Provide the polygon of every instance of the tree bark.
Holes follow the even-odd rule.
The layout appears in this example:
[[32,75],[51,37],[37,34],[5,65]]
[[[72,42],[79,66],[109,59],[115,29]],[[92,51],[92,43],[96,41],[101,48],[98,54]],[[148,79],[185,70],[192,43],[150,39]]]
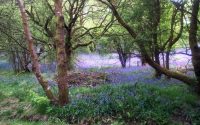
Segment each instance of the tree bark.
[[169,67],[170,63],[170,58],[169,60],[170,55],[170,51],[167,50],[166,55],[166,69],[168,69],[169,71],[170,67],[170,65]]
[[[165,59],[166,57],[166,62],[165,63],[166,67],[164,67],[168,70],[170,70],[170,57],[171,47],[168,47],[166,53],[166,55]],[[168,79],[170,79],[170,76],[165,77]]]
[[140,58],[142,66],[145,66],[146,65],[146,61],[144,57],[142,55]]
[[56,99],[50,89],[50,86],[49,86],[47,81],[45,80],[41,74],[39,60],[35,49],[34,48],[34,41],[32,37],[32,35],[30,31],[27,17],[25,10],[24,4],[23,0],[17,0],[20,11],[23,24],[24,31],[25,37],[28,43],[28,48],[30,52],[32,63],[32,69],[37,79],[45,92],[45,93],[49,100],[53,103],[57,100]]
[[[154,54],[155,61],[159,66],[160,64],[160,54],[159,50],[155,49],[157,50],[153,50],[155,51]],[[161,78],[162,73],[158,70],[155,70],[155,77],[157,78]]]
[[126,68],[126,64],[128,57],[127,53],[124,52],[126,51],[124,51],[122,46],[120,42],[116,39],[114,39],[113,42],[116,48],[119,58],[122,68]]
[[200,48],[198,44],[197,36],[198,24],[198,16],[199,8],[200,0],[193,0],[192,12],[190,24],[189,39],[189,43],[192,54],[192,62],[194,69],[195,74],[198,82],[198,85],[196,87],[197,92],[200,94]]
[[68,59],[67,64],[67,70],[69,71],[73,69],[72,60],[72,51],[74,50],[72,50],[71,35],[71,31],[70,28],[67,32],[67,34],[65,40],[65,44],[66,58]]
[[118,51],[119,58],[122,68],[126,68],[127,56],[126,54],[120,51]]
[[57,18],[56,25],[56,33],[55,37],[56,49],[57,60],[58,74],[57,78],[59,93],[59,105],[62,106],[63,106],[69,103],[68,92],[67,72],[67,61],[68,61],[66,57],[65,45],[64,36],[64,19],[62,11],[62,0],[54,0],[55,12],[56,20]]

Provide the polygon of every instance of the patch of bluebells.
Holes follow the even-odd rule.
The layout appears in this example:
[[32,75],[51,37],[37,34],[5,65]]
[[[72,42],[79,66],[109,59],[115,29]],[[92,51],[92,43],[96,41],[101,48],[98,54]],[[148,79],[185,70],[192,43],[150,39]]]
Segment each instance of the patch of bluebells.
[[[149,66],[133,66],[125,68],[121,68],[120,65],[119,60],[118,60],[116,55],[102,56],[101,56],[97,54],[83,54],[78,56],[78,60],[76,66],[77,70],[83,71],[86,72],[94,72],[92,71],[106,73],[108,74],[108,78],[113,85],[124,84],[124,83],[131,84],[140,83],[153,84],[157,84],[161,86],[163,86],[176,83],[177,84],[182,83],[179,81],[174,79],[168,80],[166,80],[164,76],[160,79],[157,79],[153,77],[154,73],[154,69]],[[56,70],[56,64],[57,63],[54,62],[46,64],[41,64],[41,71],[45,74],[53,74]],[[173,63],[173,65],[177,65],[177,63],[181,62],[180,65],[182,65],[182,63],[188,63],[183,61],[184,57],[185,56],[176,55],[176,56],[170,60],[174,62]],[[0,61],[0,70],[7,70],[12,68],[10,64],[5,61]],[[19,79],[19,77],[10,78],[5,78],[4,76],[0,76],[0,80],[2,81],[6,81],[10,82],[15,81]],[[194,72],[188,72],[187,75],[194,76]],[[136,58],[137,59],[132,59],[133,63],[132,65],[135,65],[135,62],[139,60]],[[179,57],[179,60],[173,61],[173,59]],[[47,75],[47,78],[50,78],[51,75]]]
[[12,69],[12,65],[5,61],[0,61],[0,70],[11,70]]
[[153,84],[157,84],[161,86],[165,86],[167,85],[176,83],[177,84],[181,83],[181,82],[175,79],[165,80],[167,79],[163,76],[162,78],[158,79],[153,77],[154,73],[154,71],[151,67],[145,66],[146,67],[139,66],[141,67],[137,67],[123,68],[119,68],[117,69],[113,68],[106,70],[103,71],[107,73],[108,73],[108,78],[111,79],[111,82],[116,85],[117,84],[125,84],[123,83],[132,84],[138,83]]
[[[164,86],[170,84],[174,84],[174,83],[178,84],[182,82],[179,81],[174,79],[166,80],[164,76],[160,79],[153,78],[154,73],[154,69],[153,69],[149,66],[132,66],[135,65],[139,61],[138,58],[132,58],[131,61],[131,67],[124,68],[120,68],[120,64],[117,56],[111,54],[110,57],[105,57],[107,56],[101,57],[100,55],[96,54],[81,54],[83,55],[79,55],[79,62],[77,63],[78,67],[78,69],[80,69],[83,71],[91,71],[91,67],[92,69],[92,71],[103,72],[107,73],[109,78],[113,84],[121,84],[125,83],[132,84],[139,82],[145,83],[148,84],[159,84],[160,86]],[[183,67],[188,64],[188,60],[192,59],[191,58],[190,56],[177,54],[170,57],[170,66],[173,67]],[[194,72],[190,72],[185,75],[194,76]],[[184,51],[182,50],[176,50],[179,51]],[[111,66],[110,63],[113,63]],[[92,56],[92,61],[91,59]]]
[[41,64],[41,71],[44,73],[52,73],[56,71],[56,64],[54,61],[53,63],[43,64]]

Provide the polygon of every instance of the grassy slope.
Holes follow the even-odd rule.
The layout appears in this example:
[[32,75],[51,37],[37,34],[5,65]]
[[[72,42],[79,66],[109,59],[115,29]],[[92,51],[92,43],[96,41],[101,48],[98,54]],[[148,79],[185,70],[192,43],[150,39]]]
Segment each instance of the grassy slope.
[[[21,74],[16,76],[15,74],[8,72],[1,72],[1,76],[0,85],[0,124],[16,125],[21,124],[27,125],[48,124],[66,124],[63,122],[73,123],[110,124],[114,124],[118,125],[123,124],[179,124],[185,123],[192,124],[200,124],[200,109],[199,98],[188,90],[187,86],[181,85],[174,85],[160,88],[159,86],[136,84],[138,85],[120,85],[118,86],[104,85],[94,88],[79,87],[70,89],[71,99],[71,103],[65,107],[61,108],[57,107],[52,107],[44,96],[40,86],[33,83],[35,78],[30,74]],[[32,119],[34,122],[27,121]]]

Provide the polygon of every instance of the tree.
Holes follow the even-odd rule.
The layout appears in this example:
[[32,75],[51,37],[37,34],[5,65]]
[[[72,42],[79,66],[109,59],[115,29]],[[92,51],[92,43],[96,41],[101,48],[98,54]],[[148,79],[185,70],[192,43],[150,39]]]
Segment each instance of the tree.
[[[145,47],[144,43],[142,41],[138,41],[140,42],[137,42],[138,47],[139,47],[143,57],[144,57],[148,64],[153,67],[153,68],[166,75],[184,82],[189,85],[195,88],[198,92],[200,87],[198,74],[199,72],[199,65],[200,63],[198,63],[198,67],[196,62],[199,62],[199,56],[193,55],[193,62],[195,62],[196,67],[194,66],[195,68],[197,68],[195,72],[197,77],[197,80],[194,79],[182,74],[168,70],[168,69],[162,67],[153,61],[148,54]],[[199,10],[198,5],[199,7],[199,0],[194,0],[193,3],[193,15],[191,19],[191,22],[194,22],[190,24],[190,43],[191,49],[196,55],[199,51],[199,49],[197,49],[198,43],[197,45],[197,41],[195,41],[196,37],[197,25],[197,14]],[[112,10],[113,14],[118,21],[121,25],[123,27],[127,30],[134,40],[135,39],[137,38],[137,34],[134,28],[127,24],[119,13],[116,8],[116,4],[109,0],[103,1],[105,0],[98,0],[102,3],[106,5]],[[192,28],[192,32],[191,30]],[[194,63],[192,64],[194,65]],[[197,86],[199,87],[196,87]]]
[[[65,19],[64,24],[65,46],[66,58],[68,59],[67,64],[68,70],[74,69],[73,68],[73,55],[78,48],[82,47],[86,47],[92,44],[94,44],[95,40],[99,38],[97,34],[101,34],[106,31],[107,27],[110,23],[110,18],[107,14],[111,12],[107,12],[105,6],[104,8],[96,4],[96,2],[91,0],[64,0],[63,3],[63,15]],[[53,10],[52,6],[52,2],[47,0],[43,0],[41,8],[35,3],[34,2],[30,5],[30,9],[27,9],[26,11],[30,18],[32,22],[36,25],[37,25],[35,29],[42,34],[43,34],[49,39],[55,38],[54,37],[55,32],[54,34],[55,29],[53,25],[55,21],[54,20],[55,13]],[[53,45],[52,49],[56,49],[56,46],[54,42],[51,43],[50,44],[48,40],[47,42],[43,42],[45,43]],[[43,41],[47,41],[40,38],[36,40]],[[45,11],[43,12],[47,15],[43,16],[45,15],[39,11]],[[35,37],[33,38],[37,38],[39,37]],[[40,2],[42,1],[37,1]]]
[[65,39],[64,32],[64,18],[62,10],[62,0],[56,0],[54,1],[55,7],[55,14],[57,19],[56,28],[57,26],[56,30],[55,41],[56,45],[57,57],[57,61],[58,73],[57,80],[59,91],[59,104],[62,105],[62,106],[67,104],[68,103],[69,103],[68,93],[67,76],[67,63],[69,59],[66,55],[66,51],[64,37]]
[[130,35],[123,29],[121,29],[119,25],[116,23],[114,22],[117,22],[113,20],[113,23],[105,34],[101,36],[101,38],[99,44],[100,48],[100,52],[109,53],[116,53],[118,54],[118,58],[121,64],[122,69],[123,68],[126,68],[127,63],[128,59],[130,59],[133,54],[133,51],[137,49],[136,48],[134,45],[134,42],[131,38],[130,40]]
[[[161,16],[161,5],[160,0],[151,0],[150,5],[151,6],[150,9],[150,26],[151,24],[150,28],[152,29],[151,35],[152,33],[151,37],[152,35],[152,44],[154,59],[157,64],[160,65],[160,53],[158,39],[158,30],[160,22]],[[155,77],[160,78],[162,74],[159,70],[156,70]]]
[[9,59],[8,61],[11,63],[13,69],[16,73],[23,72],[29,72],[28,64],[30,63],[29,52],[27,49],[25,44],[24,43],[23,32],[19,29],[21,29],[21,27],[18,16],[13,16],[15,15],[17,10],[15,6],[11,1],[7,2],[6,4],[6,2],[1,5],[0,3],[0,7],[1,11],[0,16],[0,21],[1,19],[0,26],[0,36],[1,41],[0,45],[1,51],[6,52]]
[[171,19],[170,30],[170,34],[166,42],[164,43],[162,48],[166,50],[166,67],[169,71],[170,67],[169,62],[170,58],[169,58],[171,50],[174,44],[178,42],[178,41],[182,35],[183,29],[183,19],[184,13],[183,11],[184,7],[184,3],[181,3],[180,10],[181,8],[180,14],[181,12],[180,17],[180,24],[179,28],[180,27],[179,31],[177,35],[175,35],[176,29],[176,18],[178,11],[178,9],[176,8],[174,8],[172,14]]
[[196,85],[199,95],[200,93],[200,49],[199,44],[197,38],[198,22],[198,16],[199,8],[200,0],[193,0],[192,9],[192,11],[190,23],[189,39],[189,43],[192,54],[192,63],[194,67],[194,70],[198,83],[197,87]]
[[58,74],[57,79],[59,94],[59,98],[57,99],[53,94],[48,83],[43,77],[40,70],[40,66],[38,56],[35,50],[34,46],[34,42],[29,26],[25,9],[23,0],[17,0],[20,11],[23,24],[24,31],[25,37],[28,43],[28,48],[30,52],[32,63],[32,68],[35,75],[37,79],[43,88],[43,91],[44,89],[46,95],[51,102],[51,103],[60,105],[61,106],[65,105],[68,103],[69,103],[68,95],[67,80],[66,81],[67,76],[67,72],[66,67],[67,69],[66,60],[65,50],[64,43],[64,18],[62,14],[62,0],[54,0],[56,18],[57,18],[56,32],[55,39],[57,51],[57,60]]

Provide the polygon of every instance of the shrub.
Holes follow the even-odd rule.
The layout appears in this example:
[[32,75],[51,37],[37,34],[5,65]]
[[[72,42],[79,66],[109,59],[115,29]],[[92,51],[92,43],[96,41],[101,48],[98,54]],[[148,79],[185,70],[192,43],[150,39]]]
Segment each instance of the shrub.
[[44,97],[39,95],[33,91],[30,91],[29,94],[29,98],[30,98],[33,105],[34,106],[36,107],[38,112],[44,114],[46,113],[47,109],[50,105],[49,100],[48,101],[47,97]]

